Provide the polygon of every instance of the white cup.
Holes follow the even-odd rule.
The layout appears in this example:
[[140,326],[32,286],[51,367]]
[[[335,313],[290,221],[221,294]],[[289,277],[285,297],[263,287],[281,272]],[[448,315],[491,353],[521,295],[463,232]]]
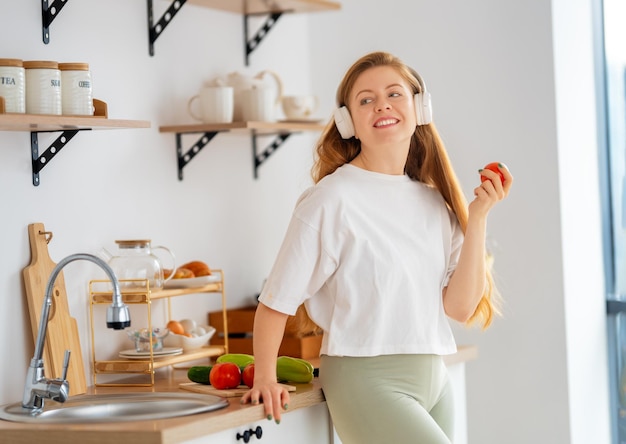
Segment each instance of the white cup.
[[275,121],[276,93],[272,88],[252,88],[241,91],[243,120],[246,121],[271,122]]
[[319,103],[317,96],[311,95],[292,95],[282,97],[282,108],[286,118],[289,120],[308,120],[312,118],[312,114],[317,110]]
[[94,109],[93,104],[91,76],[88,63],[59,63],[59,70],[61,71],[62,91],[62,115],[94,115]]
[[[195,119],[207,123],[229,123],[233,121],[234,103],[234,88],[226,86],[206,86],[201,89],[199,93],[188,100],[188,113]],[[194,102],[199,101],[199,113],[194,111]]]
[[25,113],[25,75],[22,60],[16,59],[0,59],[0,95],[4,100],[5,108],[5,112],[10,113]]
[[49,61],[24,61],[26,88],[26,113],[31,114],[45,114],[62,115],[62,107],[61,98],[62,94],[61,83],[61,76],[57,62]]

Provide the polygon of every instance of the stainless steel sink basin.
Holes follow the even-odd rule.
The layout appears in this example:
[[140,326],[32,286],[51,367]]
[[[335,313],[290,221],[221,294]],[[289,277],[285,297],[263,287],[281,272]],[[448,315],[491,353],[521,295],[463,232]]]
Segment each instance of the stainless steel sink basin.
[[221,409],[229,405],[227,400],[218,396],[188,393],[131,393],[127,394],[83,395],[72,397],[64,403],[46,401],[43,411],[34,415],[26,409],[22,409],[21,402],[0,406],[0,419],[15,422],[46,423],[62,424],[67,423],[94,423],[151,420],[184,416]]

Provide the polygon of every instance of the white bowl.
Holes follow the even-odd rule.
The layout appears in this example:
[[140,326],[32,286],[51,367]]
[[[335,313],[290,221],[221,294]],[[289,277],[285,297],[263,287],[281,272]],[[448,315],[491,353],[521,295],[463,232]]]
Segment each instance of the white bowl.
[[204,335],[195,337],[189,337],[184,335],[176,334],[170,331],[169,335],[163,338],[163,342],[166,347],[182,347],[184,351],[189,351],[196,350],[208,344],[209,339],[215,334],[216,330],[213,326],[199,326],[205,329],[206,333]]

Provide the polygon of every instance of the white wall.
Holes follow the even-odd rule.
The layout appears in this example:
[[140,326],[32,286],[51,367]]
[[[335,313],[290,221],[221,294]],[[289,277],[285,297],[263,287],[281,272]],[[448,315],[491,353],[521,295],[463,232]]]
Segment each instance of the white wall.
[[[457,327],[458,342],[478,344],[480,359],[467,365],[469,443],[473,444],[582,443],[609,443],[607,379],[595,139],[594,112],[589,0],[506,2],[491,0],[422,2],[404,1],[344,0],[342,11],[282,18],[251,58],[250,74],[269,67],[282,75],[288,92],[316,92],[322,100],[321,116],[327,116],[333,109],[335,88],[345,69],[361,54],[378,49],[394,52],[422,73],[433,96],[435,118],[468,196],[477,180],[477,169],[493,159],[510,165],[516,179],[512,196],[492,213],[489,229],[498,281],[505,300],[503,314],[486,333]],[[26,366],[33,351],[20,271],[30,260],[26,227],[30,222],[42,222],[56,235],[49,248],[54,261],[77,251],[94,251],[118,238],[147,237],[173,248],[181,260],[200,258],[226,271],[229,306],[242,306],[257,292],[278,247],[295,198],[307,184],[314,135],[295,135],[261,168],[259,180],[253,181],[249,140],[246,136],[220,135],[185,169],[185,181],[177,181],[173,135],[158,133],[158,125],[191,122],[185,111],[186,102],[204,80],[243,67],[241,17],[186,5],[157,42],[155,57],[148,57],[145,2],[83,0],[69,3],[52,25],[50,46],[41,44],[38,3],[0,1],[0,57],[90,62],[96,96],[109,103],[110,117],[151,120],[152,129],[81,132],[41,173],[41,187],[31,186],[28,133],[0,133],[0,196],[3,201],[0,236],[0,292],[4,299],[0,316],[0,336],[6,338],[0,351],[0,404],[20,398],[24,374],[8,369],[7,361]],[[69,266],[65,274],[73,314],[78,317],[82,334],[87,339],[85,283],[96,271],[89,263]],[[201,314],[217,307],[213,302],[178,308]]]
[[[153,128],[80,132],[41,172],[41,186],[32,186],[29,132],[0,132],[0,293],[3,297],[0,312],[0,381],[0,404],[21,399],[25,371],[33,352],[33,341],[20,271],[30,262],[27,224],[40,221],[55,235],[48,248],[55,263],[69,254],[115,248],[114,239],[149,238],[174,250],[180,262],[197,258],[225,271],[228,307],[250,305],[271,266],[298,194],[310,183],[311,152],[316,133],[295,134],[259,169],[259,179],[254,181],[250,136],[219,134],[184,170],[184,181],[178,181],[174,133],[159,133],[158,126],[193,122],[185,107],[204,81],[236,70],[252,74],[270,68],[281,74],[286,93],[311,93],[306,15],[283,17],[251,57],[251,66],[244,67],[242,16],[186,4],[155,44],[155,57],[148,55],[146,2],[84,0],[67,4],[52,25],[50,45],[41,43],[41,14],[39,3],[0,0],[0,57],[30,60],[88,61],[92,72],[94,96],[108,103],[109,118],[149,120]],[[87,293],[87,282],[101,272],[90,263],[77,262],[64,269],[72,315],[78,319],[85,361],[90,357]],[[193,317],[206,324],[206,313],[219,308],[219,297],[174,300],[174,317]],[[123,332],[104,330],[100,345],[115,349],[115,344],[130,345]],[[155,1],[158,17],[170,2]],[[184,142],[190,146],[196,140],[191,136]],[[262,138],[259,145],[264,147],[270,139]]]
[[313,79],[316,91],[332,90],[324,96],[330,109],[334,104],[334,92],[341,75],[356,58],[369,51],[382,49],[396,53],[423,75],[433,97],[434,117],[468,196],[477,182],[477,170],[489,161],[502,161],[511,167],[516,180],[510,198],[493,211],[488,229],[499,286],[504,298],[503,316],[486,332],[456,328],[458,342],[478,344],[479,360],[467,364],[469,442],[473,444],[584,443],[609,443],[609,410],[597,161],[594,86],[591,46],[591,13],[589,0],[509,2],[491,0],[427,2],[386,1],[346,0],[339,14],[311,17],[312,66],[324,66]]

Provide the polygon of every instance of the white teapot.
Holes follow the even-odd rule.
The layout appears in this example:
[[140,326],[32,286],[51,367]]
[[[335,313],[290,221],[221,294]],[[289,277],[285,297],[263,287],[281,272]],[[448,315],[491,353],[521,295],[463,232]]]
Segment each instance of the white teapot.
[[[268,70],[264,70],[253,76],[249,76],[238,72],[233,72],[227,75],[226,80],[218,79],[217,83],[233,87],[234,91],[234,121],[273,121],[275,109],[281,102],[283,94],[283,85],[280,76],[275,72]],[[277,85],[275,89],[264,81],[267,76],[272,77]]]

